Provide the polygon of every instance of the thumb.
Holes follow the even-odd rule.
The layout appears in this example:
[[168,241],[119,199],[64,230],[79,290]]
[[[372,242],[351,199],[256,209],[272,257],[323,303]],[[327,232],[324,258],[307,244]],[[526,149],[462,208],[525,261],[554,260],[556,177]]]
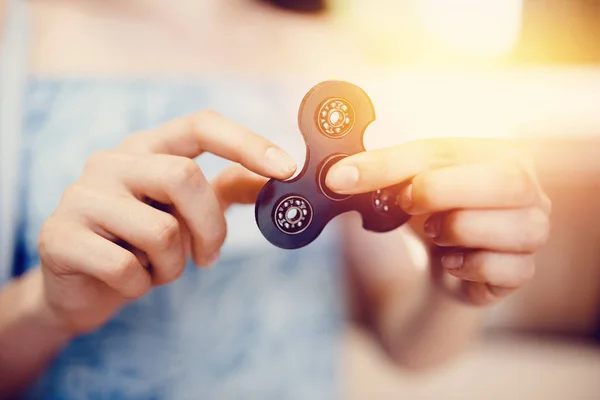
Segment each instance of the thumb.
[[235,165],[227,168],[212,181],[212,187],[221,205],[223,212],[227,211],[228,208],[235,204],[253,204],[262,188],[268,179],[254,173],[246,169],[240,165]]

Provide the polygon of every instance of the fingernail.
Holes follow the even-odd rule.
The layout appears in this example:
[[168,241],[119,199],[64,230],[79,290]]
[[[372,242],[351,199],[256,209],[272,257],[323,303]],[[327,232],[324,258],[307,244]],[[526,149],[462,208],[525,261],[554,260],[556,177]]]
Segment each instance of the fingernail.
[[294,160],[287,153],[280,149],[275,147],[271,147],[266,150],[265,155],[265,161],[269,169],[271,169],[274,173],[279,174],[286,175],[290,175],[294,173],[296,169],[296,164]]
[[401,203],[400,203],[403,210],[406,211],[410,210],[410,209],[412,205],[412,184],[409,184],[404,190],[401,197]]
[[456,270],[461,268],[463,264],[464,260],[464,256],[463,253],[452,253],[454,254],[449,254],[442,257],[441,262],[443,267],[450,270]]
[[215,265],[218,261],[220,257],[220,253],[219,251],[207,258],[206,266],[209,267],[211,267]]
[[435,238],[439,235],[440,227],[440,222],[438,218],[432,217],[434,218],[430,218],[425,222],[424,227],[424,234],[431,238]]
[[343,191],[350,190],[356,187],[359,180],[359,172],[357,168],[353,166],[344,166],[346,165],[337,167],[331,169],[326,178],[326,184],[331,190],[338,191]]

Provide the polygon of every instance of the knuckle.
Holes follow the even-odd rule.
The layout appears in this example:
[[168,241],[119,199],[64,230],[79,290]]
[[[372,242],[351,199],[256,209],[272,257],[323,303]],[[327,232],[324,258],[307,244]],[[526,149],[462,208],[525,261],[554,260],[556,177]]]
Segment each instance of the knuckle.
[[189,124],[190,131],[200,134],[204,131],[206,126],[212,124],[216,120],[220,118],[220,114],[215,111],[211,109],[204,109],[194,113],[191,117],[187,119],[187,124]]
[[225,224],[224,223],[216,229],[214,230],[212,241],[215,248],[215,251],[222,246],[226,238],[227,234],[227,229]]
[[548,214],[551,214],[552,212],[553,205],[551,200],[549,196],[547,194],[543,193],[542,192],[541,199],[541,206],[544,211]]
[[63,229],[61,224],[56,217],[50,217],[42,226],[38,239],[38,251],[43,264],[47,266],[59,266],[61,263],[61,254],[59,245],[59,238],[64,236],[62,234]]
[[471,241],[470,239],[474,236],[473,228],[469,221],[469,213],[462,211],[455,211],[447,214],[444,219],[442,232],[445,239],[457,244],[461,244],[465,246],[469,246]]
[[134,254],[126,251],[117,252],[113,253],[109,258],[107,265],[104,279],[106,283],[120,292],[125,298],[132,299],[138,298],[144,295],[149,289],[151,284],[149,276],[141,271],[142,266]]
[[179,222],[176,218],[172,216],[167,214],[165,217],[158,220],[154,229],[153,241],[153,245],[157,248],[163,250],[168,248],[178,241],[180,234],[180,229]]
[[204,182],[202,171],[198,164],[191,159],[183,158],[176,163],[175,162],[168,175],[170,184],[176,187],[183,185],[197,184],[201,181]]
[[38,246],[40,247],[39,251],[45,251],[50,243],[51,238],[55,236],[56,229],[55,217],[52,216],[46,220],[46,222],[42,225],[38,239]]
[[511,202],[517,204],[529,204],[533,201],[535,194],[535,189],[530,177],[527,172],[520,168],[515,166],[506,167],[502,185],[505,188]]
[[147,280],[143,280],[135,279],[137,280],[132,280],[126,283],[121,290],[121,294],[127,299],[137,299],[145,295],[148,291],[150,287],[149,279]]
[[97,151],[88,157],[85,163],[84,172],[95,171],[99,169],[105,168],[111,162],[112,156],[112,152],[108,151]]
[[111,282],[121,284],[134,281],[138,272],[139,264],[138,260],[131,252],[121,252],[117,255],[114,255],[110,265],[108,266],[107,277]]
[[94,197],[93,190],[89,188],[83,184],[79,182],[75,182],[75,183],[67,187],[63,193],[62,201],[66,203],[77,202],[81,202]]
[[415,202],[419,202],[423,207],[430,208],[434,208],[439,202],[440,196],[439,189],[433,174],[425,173],[414,177],[413,184]]
[[524,236],[523,239],[523,250],[528,251],[535,251],[544,246],[548,240],[550,227],[550,223],[548,215],[538,208],[531,208],[528,212],[526,229],[523,229]]
[[128,135],[121,143],[119,147],[123,150],[136,149],[144,150],[146,146],[147,138],[146,140],[147,132],[145,131],[137,131]]
[[208,232],[206,234],[203,239],[205,251],[207,256],[211,255],[218,251],[223,244],[226,238],[227,233],[227,229],[224,223],[216,226]]
[[220,117],[219,113],[211,109],[204,109],[199,111],[194,114],[192,119],[193,123],[198,123],[202,124],[203,122],[215,119]]
[[508,157],[521,165],[530,171],[535,174],[537,159],[537,153],[533,146],[526,144],[509,140],[508,151]]
[[523,264],[519,270],[518,285],[522,284],[532,281],[535,275],[536,267],[534,257],[527,257]]
[[185,267],[185,263],[182,259],[182,261],[178,261],[173,263],[166,268],[163,268],[160,272],[160,274],[156,274],[155,279],[155,284],[160,285],[167,284],[176,280],[183,274]]

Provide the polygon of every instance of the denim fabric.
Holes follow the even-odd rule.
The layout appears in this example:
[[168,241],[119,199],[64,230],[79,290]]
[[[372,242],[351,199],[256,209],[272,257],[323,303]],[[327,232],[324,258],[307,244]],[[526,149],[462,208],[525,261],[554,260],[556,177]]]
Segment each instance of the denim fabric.
[[[234,208],[227,216],[229,233],[220,262],[213,269],[201,270],[189,265],[182,277],[172,284],[155,289],[145,297],[128,305],[105,326],[95,333],[79,337],[65,349],[31,391],[28,398],[59,399],[331,399],[337,397],[337,359],[342,315],[338,248],[334,226],[330,226],[314,244],[298,251],[286,251],[274,248],[261,236],[255,224],[252,205]],[[56,80],[30,78],[25,96],[26,109],[22,142],[22,165],[20,231],[18,240],[22,247],[18,270],[34,269],[38,263],[37,240],[41,226],[58,204],[65,188],[78,178],[88,156],[95,151],[114,147],[130,132],[154,126],[175,117],[206,108],[213,109],[281,145],[302,165],[305,148],[296,124],[298,106],[308,86],[215,78],[202,82],[132,80]],[[210,155],[204,155],[197,160],[210,179],[229,163]]]
[[27,11],[23,0],[9,0],[2,3],[2,12],[0,16],[0,36],[2,40],[0,46],[0,285],[6,283],[11,277],[11,268],[13,264],[13,250],[15,246],[15,232],[18,216],[16,211],[19,180],[20,176],[19,165],[22,113],[22,97],[27,76],[26,71],[29,64],[29,22],[26,17]]

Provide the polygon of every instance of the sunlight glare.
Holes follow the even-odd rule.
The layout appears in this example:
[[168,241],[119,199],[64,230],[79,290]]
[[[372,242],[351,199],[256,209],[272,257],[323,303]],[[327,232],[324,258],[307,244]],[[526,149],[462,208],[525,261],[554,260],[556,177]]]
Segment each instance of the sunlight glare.
[[473,55],[489,57],[500,57],[506,55],[516,44],[520,35],[522,15],[523,0],[415,0],[416,10],[425,29],[437,39],[455,50]]

